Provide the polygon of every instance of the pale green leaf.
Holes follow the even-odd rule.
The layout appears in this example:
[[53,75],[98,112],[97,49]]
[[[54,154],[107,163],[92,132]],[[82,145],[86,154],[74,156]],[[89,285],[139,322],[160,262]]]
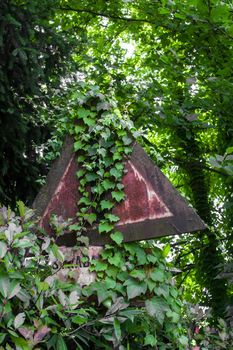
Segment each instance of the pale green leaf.
[[5,254],[6,255],[8,248],[7,249],[7,244],[5,242],[1,241],[0,242],[0,259],[4,258]]
[[16,329],[22,326],[25,320],[26,316],[24,312],[20,313],[15,317],[14,322],[14,326]]

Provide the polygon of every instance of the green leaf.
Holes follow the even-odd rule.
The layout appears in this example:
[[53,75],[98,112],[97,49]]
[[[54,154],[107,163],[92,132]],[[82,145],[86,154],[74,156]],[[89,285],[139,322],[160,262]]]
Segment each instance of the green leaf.
[[147,334],[144,340],[144,344],[145,346],[149,345],[153,347],[157,344],[157,340],[156,337],[151,334]]
[[86,176],[87,181],[90,182],[97,180],[99,177],[96,173],[88,173]]
[[114,191],[111,193],[113,198],[118,202],[122,201],[124,198],[125,197],[125,193],[122,191]]
[[11,337],[13,342],[16,346],[16,349],[19,350],[29,350],[33,349],[31,347],[26,340],[20,337],[12,337],[14,336]]
[[227,154],[229,154],[233,153],[233,146],[229,147],[228,147],[226,151]]
[[61,262],[64,262],[64,256],[60,249],[59,248],[56,244],[54,244],[51,246],[51,250],[55,258]]
[[164,284],[161,284],[160,286],[155,289],[155,291],[158,296],[162,296],[166,299],[168,298],[169,294],[169,286]]
[[131,138],[127,136],[123,136],[122,140],[125,146],[126,145],[127,146],[131,144],[132,143],[132,139]]
[[16,282],[18,281],[12,281],[10,284],[10,293],[8,295],[8,299],[10,299],[17,295],[18,295],[19,291],[20,293],[21,287],[19,283]]
[[170,310],[166,313],[166,314],[168,318],[169,318],[173,321],[172,322],[177,324],[180,319],[180,315],[177,313]]
[[144,270],[134,270],[130,272],[130,276],[131,276],[141,281],[144,281],[142,280],[146,279],[146,274]]
[[111,214],[105,214],[105,218],[109,220],[111,222],[118,222],[119,221],[119,217],[115,215]]
[[105,179],[101,184],[106,191],[110,189],[113,189],[115,186],[114,182],[108,179]]
[[114,318],[114,332],[116,337],[119,342],[121,338],[121,326],[119,320],[116,318]]
[[0,274],[0,292],[4,298],[7,298],[8,294],[9,292],[10,294],[10,283],[9,279],[7,275],[3,275],[1,276]]
[[0,242],[0,259],[4,258],[5,254],[6,255],[8,248],[7,249],[7,244],[5,242],[1,241]]
[[162,298],[158,297],[154,297],[150,300],[146,300],[145,304],[146,308],[147,311],[150,316],[155,317],[160,324],[163,325],[164,320],[165,316],[165,313],[170,310],[170,309],[168,305]]
[[124,237],[123,236],[121,232],[119,231],[115,231],[117,232],[112,233],[110,236],[113,241],[118,244],[118,245],[122,243]]
[[156,268],[155,270],[150,273],[150,276],[153,281],[163,282],[165,279],[165,272],[159,268]]
[[99,234],[100,233],[102,233],[107,232],[105,233],[111,232],[114,227],[114,225],[107,223],[109,222],[104,221],[102,223],[101,221],[98,227]]
[[60,335],[58,335],[57,338],[56,346],[56,350],[68,350],[68,349],[65,342],[63,337]]
[[105,282],[106,287],[107,289],[111,289],[115,288],[116,284],[116,281],[113,279],[109,277],[106,277]]
[[122,175],[122,170],[119,170],[115,168],[111,168],[110,173],[110,175],[116,178],[117,179],[121,179]]
[[112,209],[112,208],[114,205],[115,204],[108,200],[103,200],[100,202],[101,210],[108,209]]
[[147,286],[145,282],[140,282],[136,280],[132,279],[128,280],[123,284],[127,286],[127,293],[128,299],[132,299],[142,294],[145,294],[147,289]]
[[181,345],[186,346],[188,346],[188,338],[186,336],[182,335],[182,336],[178,338],[178,342],[179,341]]
[[97,272],[101,271],[105,271],[107,269],[108,265],[105,263],[101,261],[98,260],[94,262],[95,267],[95,271]]
[[109,263],[115,266],[119,266],[122,265],[123,261],[122,260],[122,256],[120,252],[116,252],[113,256],[114,257],[109,257],[108,262],[109,260]]
[[76,141],[74,144],[74,149],[75,151],[82,150],[84,146],[84,144],[80,141]]
[[86,117],[84,117],[83,120],[86,125],[90,126],[94,126],[96,123],[95,119]]
[[91,113],[91,111],[89,110],[84,109],[86,108],[79,108],[77,111],[78,116],[82,119],[83,119],[90,115]]
[[81,133],[82,135],[83,131],[84,133],[85,127],[80,125],[76,125],[75,128],[75,132],[76,134]]
[[147,260],[147,257],[145,252],[137,243],[135,246],[136,254],[138,262],[139,265],[143,265],[146,264]]
[[85,175],[86,171],[83,169],[82,169],[78,171],[77,170],[76,174],[78,178],[83,177]]
[[17,201],[17,207],[19,211],[20,217],[23,218],[24,218],[26,210],[26,208],[23,202],[21,201]]
[[147,260],[152,263],[155,264],[158,260],[159,259],[155,256],[150,254],[147,255]]
[[7,334],[8,333],[0,333],[0,344],[2,344]]
[[15,317],[14,322],[14,327],[17,329],[22,326],[25,320],[26,316],[24,312],[20,313]]
[[89,214],[85,214],[84,217],[85,220],[89,222],[88,223],[91,225],[97,220],[97,215],[95,213],[91,213]]
[[77,315],[71,318],[72,322],[76,324],[81,325],[87,322],[88,320],[87,318],[82,315]]
[[98,303],[100,304],[101,303],[109,297],[109,294],[107,290],[105,285],[102,283],[97,283],[96,286],[97,286],[96,290],[97,290]]
[[171,248],[169,244],[167,244],[163,249],[163,256],[166,257],[167,257],[169,253]]

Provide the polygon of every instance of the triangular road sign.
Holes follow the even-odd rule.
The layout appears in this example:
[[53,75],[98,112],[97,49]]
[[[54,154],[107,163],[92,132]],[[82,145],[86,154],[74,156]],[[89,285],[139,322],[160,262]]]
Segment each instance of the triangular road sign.
[[[181,196],[159,169],[152,161],[141,147],[135,142],[130,159],[126,162],[125,167],[127,171],[122,180],[126,197],[124,201],[116,206],[113,210],[113,213],[119,216],[120,220],[116,227],[123,233],[125,242],[132,241],[153,239],[157,237],[191,232],[205,229],[205,225],[196,213]],[[73,142],[72,138],[67,138],[62,150],[60,157],[55,161],[47,177],[46,183],[37,196],[33,205],[38,215],[41,216],[40,224],[48,233],[51,232],[49,224],[49,219],[51,214],[55,214],[64,218],[75,218],[77,210],[77,203],[79,199],[78,188],[78,182],[76,175],[78,168],[75,155],[73,152]],[[110,242],[109,234],[99,234],[94,228],[86,233],[90,240],[90,245],[103,245]],[[74,234],[65,234],[60,238],[58,243],[70,246],[75,245],[75,238]]]

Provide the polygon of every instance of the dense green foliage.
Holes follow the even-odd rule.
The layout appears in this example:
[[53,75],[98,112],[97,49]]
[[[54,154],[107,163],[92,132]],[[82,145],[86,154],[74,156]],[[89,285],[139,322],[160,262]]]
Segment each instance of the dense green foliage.
[[[54,18],[57,1],[30,1],[30,4],[19,0],[2,0],[0,4],[1,21],[0,26],[0,133],[1,142],[0,147],[0,202],[7,203],[14,203],[17,198],[23,199],[28,202],[32,201],[39,187],[36,181],[41,173],[46,172],[46,164],[40,164],[40,150],[50,134],[52,123],[50,118],[44,117],[43,108],[49,108],[49,98],[52,88],[59,87],[60,74],[64,75],[65,69],[63,61],[68,58],[72,48],[71,43],[73,35],[65,35],[59,28]],[[70,62],[67,67],[71,66]]]
[[[157,2],[147,1],[107,2],[98,1],[95,5],[88,1],[83,1],[77,5],[64,1],[61,12],[64,23],[71,18],[73,24],[78,23],[86,28],[87,36],[86,48],[82,56],[76,57],[85,78],[98,83],[102,91],[114,93],[122,113],[128,114],[133,120],[136,126],[144,131],[146,144],[152,155],[164,168],[174,182],[189,199],[208,226],[206,231],[196,236],[182,239],[186,244],[180,246],[176,244],[177,262],[184,271],[180,281],[187,280],[192,289],[187,288],[187,297],[213,306],[217,314],[222,314],[225,307],[230,301],[230,290],[225,279],[214,279],[221,269],[221,264],[232,257],[232,119],[231,115],[232,105],[231,93],[232,83],[232,45],[231,4],[227,2],[197,0],[193,1]],[[220,155],[219,163],[214,162],[215,155]]]
[[[82,0],[78,2],[70,0],[30,2],[5,0],[0,3],[0,9],[3,15],[1,19],[0,43],[1,115],[1,155],[0,200],[5,203],[14,202],[18,197],[30,201],[38,186],[37,180],[47,167],[48,159],[43,151],[48,146],[44,143],[52,130],[56,130],[50,143],[57,153],[64,130],[64,121],[68,121],[68,111],[78,108],[67,89],[70,82],[76,80],[100,86],[100,91],[118,102],[118,114],[125,115],[132,119],[137,130],[143,133],[142,142],[152,157],[176,186],[196,209],[208,227],[203,233],[162,240],[170,243],[176,266],[182,271],[177,276],[178,283],[183,289],[183,297],[191,302],[213,307],[215,315],[220,315],[228,321],[233,309],[232,283],[233,215],[233,144],[232,91],[233,47],[232,2],[227,0],[183,0],[165,1],[139,0],[99,1]],[[66,75],[62,56],[66,58]],[[81,90],[80,85],[74,85],[77,92]],[[75,62],[76,70],[72,69],[71,62]],[[67,57],[69,52],[73,52],[72,59]],[[58,82],[64,77],[62,87]],[[52,86],[58,89],[51,91]]]
[[[120,243],[109,245],[102,251],[100,259],[92,261],[92,270],[96,271],[96,281],[86,286],[79,282],[75,276],[80,272],[79,266],[69,264],[64,255],[54,241],[56,237],[49,238],[36,230],[36,223],[29,221],[34,212],[25,208],[22,202],[18,202],[20,216],[16,216],[11,210],[3,207],[0,212],[0,257],[1,261],[0,270],[0,349],[16,349],[20,350],[41,349],[51,349],[60,350],[75,349],[88,350],[92,345],[96,349],[137,349],[145,348],[150,349],[157,345],[162,349],[185,349],[188,343],[188,339],[185,335],[186,331],[181,322],[181,301],[170,270],[172,266],[166,262],[165,257],[168,253],[167,247],[163,250],[155,246],[152,242],[147,244],[129,243],[120,245]],[[78,229],[69,223],[60,222],[56,227],[60,235],[65,231]],[[84,253],[88,246],[86,241],[86,247],[76,248],[82,251],[84,263],[85,259]],[[78,234],[80,242],[85,242],[85,237]],[[65,269],[66,279],[58,273]],[[116,236],[111,236],[116,241]]]

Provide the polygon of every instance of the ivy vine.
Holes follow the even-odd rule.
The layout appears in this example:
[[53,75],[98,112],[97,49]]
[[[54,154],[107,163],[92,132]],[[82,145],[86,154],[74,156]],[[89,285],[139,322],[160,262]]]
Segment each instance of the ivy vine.
[[[107,232],[115,243],[119,244],[123,242],[123,237],[121,233],[115,229],[115,224],[119,221],[119,217],[110,213],[115,204],[121,202],[124,198],[124,187],[122,183],[122,179],[124,172],[124,162],[132,151],[132,139],[129,135],[129,123],[122,119],[114,108],[100,93],[93,93],[93,91],[83,98],[83,104],[72,113],[72,123],[69,129],[74,138],[74,150],[78,153],[77,160],[80,169],[76,172],[79,183],[79,189],[80,199],[78,203],[77,224],[71,226],[71,229],[76,231],[79,236],[84,230],[92,226],[96,226],[100,234]],[[83,97],[79,95],[79,100]]]
[[139,306],[146,309],[147,318],[139,317],[139,329],[143,332],[135,337],[134,324],[129,322],[122,325],[121,316],[113,318],[114,334],[110,336],[107,330],[112,328],[105,326],[106,339],[111,340],[115,345],[124,344],[134,344],[134,349],[137,343],[146,346],[162,346],[161,349],[169,349],[170,345],[165,346],[164,342],[175,345],[180,349],[187,345],[188,339],[184,335],[180,321],[181,313],[181,305],[171,272],[165,259],[169,251],[168,245],[163,249],[157,247],[154,241],[131,243],[123,243],[123,234],[114,227],[119,220],[118,216],[112,214],[113,207],[124,199],[125,195],[122,180],[125,171],[124,164],[132,152],[134,139],[138,132],[134,128],[131,122],[122,116],[114,103],[101,94],[97,87],[83,93],[75,92],[72,98],[78,101],[78,107],[73,109],[69,126],[69,131],[74,139],[74,149],[77,153],[78,170],[77,174],[80,198],[78,204],[77,223],[71,225],[69,229],[77,231],[77,241],[88,245],[84,232],[94,225],[100,234],[109,233],[113,243],[106,245],[98,260],[92,260],[90,270],[96,273],[96,281],[82,291],[87,298],[92,298],[95,294],[99,304],[107,308],[110,315],[114,311],[119,311],[129,306],[131,310],[124,310],[134,317],[137,313]]

